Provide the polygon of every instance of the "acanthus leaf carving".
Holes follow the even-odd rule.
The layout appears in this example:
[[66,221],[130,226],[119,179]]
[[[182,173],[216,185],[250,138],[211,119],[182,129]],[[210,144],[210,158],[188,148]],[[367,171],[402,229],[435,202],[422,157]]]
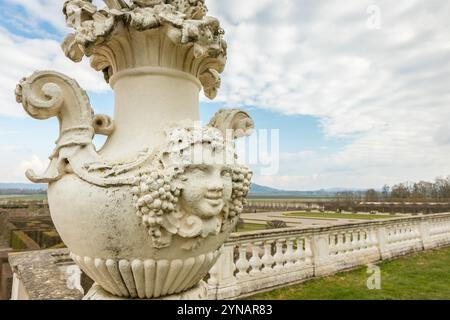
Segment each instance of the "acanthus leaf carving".
[[[116,51],[114,41],[120,38],[122,42],[133,41],[131,35],[135,31],[144,33],[149,38],[148,42],[155,44],[155,55],[159,54],[163,55],[169,52],[160,51],[159,46],[163,46],[166,38],[176,45],[181,52],[173,54],[184,56],[184,59],[194,59],[195,62],[187,61],[180,61],[180,66],[166,65],[154,65],[160,67],[176,68],[198,77],[204,87],[206,96],[211,99],[215,98],[220,85],[220,73],[223,72],[227,54],[227,47],[223,38],[224,32],[216,18],[206,16],[207,9],[203,0],[134,1],[130,5],[117,0],[105,1],[107,6],[99,10],[93,5],[91,0],[67,0],[64,5],[64,9],[67,25],[75,29],[75,32],[68,35],[62,44],[63,50],[67,57],[76,62],[80,62],[84,56],[91,57],[91,65],[98,71],[103,71],[107,82],[114,73],[124,69],[151,65],[156,61],[162,62],[160,58],[148,57],[147,64],[137,66],[132,63],[135,59],[129,58],[126,65],[121,65],[124,61],[115,61],[114,54],[106,53]],[[131,42],[128,47],[140,53],[126,52],[125,55],[141,55],[140,47]],[[159,29],[157,38],[160,43],[156,45],[155,38],[145,31]],[[191,49],[193,53],[192,57],[188,54]]]

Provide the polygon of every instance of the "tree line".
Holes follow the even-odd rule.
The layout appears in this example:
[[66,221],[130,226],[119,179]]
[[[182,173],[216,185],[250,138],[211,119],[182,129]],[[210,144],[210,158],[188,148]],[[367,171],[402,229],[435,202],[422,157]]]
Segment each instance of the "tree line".
[[[361,194],[363,200],[367,202],[446,202],[450,201],[450,176],[443,178],[437,178],[432,182],[423,181],[417,182],[406,182],[397,184],[392,186],[384,185],[381,190],[370,189]],[[359,195],[354,195],[355,197]]]

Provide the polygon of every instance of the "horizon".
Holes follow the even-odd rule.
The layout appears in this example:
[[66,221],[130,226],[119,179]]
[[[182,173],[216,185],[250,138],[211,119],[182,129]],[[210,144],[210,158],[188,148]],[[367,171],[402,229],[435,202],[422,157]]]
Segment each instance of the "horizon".
[[[352,188],[336,187],[316,189],[293,190],[276,188],[265,185],[261,185],[256,183],[252,183],[252,187],[255,185],[259,187],[271,189],[277,192],[300,192],[298,193],[306,192],[304,193],[311,192],[331,192],[329,193],[337,192],[335,193],[342,192],[362,192],[370,190],[374,190],[381,193],[382,187],[378,188]],[[0,182],[0,190],[4,189],[19,189],[15,187],[9,188],[3,188],[7,185],[14,185],[26,187],[27,186],[34,186],[34,188],[27,188],[22,190],[46,190],[48,186],[45,184],[38,184],[30,182]]]

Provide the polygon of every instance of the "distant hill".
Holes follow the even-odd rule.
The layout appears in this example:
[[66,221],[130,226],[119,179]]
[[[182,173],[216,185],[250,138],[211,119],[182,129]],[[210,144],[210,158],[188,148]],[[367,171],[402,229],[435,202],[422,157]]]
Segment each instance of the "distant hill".
[[252,184],[251,189],[251,193],[254,194],[265,194],[276,193],[285,192],[285,191],[272,188],[263,186],[256,184]]
[[47,185],[45,184],[11,183],[0,183],[0,195],[26,195],[41,194],[45,194],[47,189]]
[[252,184],[250,193],[250,197],[268,197],[272,196],[277,197],[331,197],[336,196],[337,193],[342,192],[348,191],[357,192],[363,192],[366,191],[362,189],[350,188],[340,188],[324,189],[313,191],[291,191],[283,190],[272,188],[267,187],[256,184]]
[[0,189],[13,189],[32,190],[45,190],[47,189],[47,185],[46,184],[42,184],[22,183],[0,183]]

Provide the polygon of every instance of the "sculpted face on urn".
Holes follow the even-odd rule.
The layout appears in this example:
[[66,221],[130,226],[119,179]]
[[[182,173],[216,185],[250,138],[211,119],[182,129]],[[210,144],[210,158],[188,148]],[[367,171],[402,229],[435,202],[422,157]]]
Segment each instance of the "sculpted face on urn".
[[185,179],[182,183],[182,189],[180,201],[180,206],[189,214],[198,216],[201,218],[206,219],[218,216],[222,211],[227,203],[231,200],[232,188],[232,181],[230,168],[225,165],[206,161],[204,164],[194,165],[189,166],[186,170]]

